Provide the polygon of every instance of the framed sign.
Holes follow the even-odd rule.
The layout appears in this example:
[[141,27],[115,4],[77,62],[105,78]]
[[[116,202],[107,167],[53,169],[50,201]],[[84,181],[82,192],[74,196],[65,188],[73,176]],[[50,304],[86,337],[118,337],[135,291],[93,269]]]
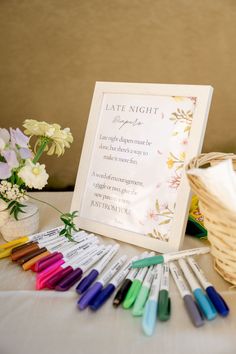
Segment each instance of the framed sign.
[[209,86],[119,83],[97,82],[95,88],[74,192],[71,209],[80,211],[76,222],[78,227],[105,236],[159,252],[177,251],[181,246],[186,226],[190,195],[190,191],[184,171],[184,165],[194,156],[201,152],[202,145],[213,89]]

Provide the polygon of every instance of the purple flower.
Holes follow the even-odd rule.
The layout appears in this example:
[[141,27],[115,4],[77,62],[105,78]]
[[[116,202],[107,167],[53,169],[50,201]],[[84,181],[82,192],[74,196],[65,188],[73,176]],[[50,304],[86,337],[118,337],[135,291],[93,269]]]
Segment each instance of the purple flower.
[[3,162],[0,162],[0,179],[6,179],[10,177],[11,175],[11,171],[10,167],[7,163]]
[[22,132],[19,128],[15,129],[10,128],[11,142],[13,146],[17,145],[21,148],[28,148],[29,138],[30,137],[28,137],[22,133]]
[[33,155],[31,150],[27,148],[20,148],[19,151],[20,156],[23,160],[24,159],[32,158]]
[[2,151],[9,142],[10,138],[9,131],[8,133],[7,129],[3,128],[0,128],[0,151]]
[[15,151],[13,150],[7,149],[9,150],[5,150],[2,152],[2,156],[5,158],[7,164],[9,165],[10,169],[15,168],[17,168],[19,165]]

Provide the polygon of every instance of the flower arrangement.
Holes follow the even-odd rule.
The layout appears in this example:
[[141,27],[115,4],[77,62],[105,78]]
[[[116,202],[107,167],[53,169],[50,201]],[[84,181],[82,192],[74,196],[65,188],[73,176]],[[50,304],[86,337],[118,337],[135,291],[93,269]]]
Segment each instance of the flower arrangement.
[[[26,119],[22,125],[25,129],[24,134],[19,128],[15,129],[8,129],[0,128],[0,209],[1,213],[0,220],[0,227],[4,224],[11,214],[17,221],[19,213],[24,213],[25,201],[30,198],[39,200],[28,195],[27,192],[31,189],[41,190],[47,183],[49,176],[46,171],[45,165],[38,162],[44,152],[50,155],[55,155],[60,156],[64,154],[65,148],[69,148],[73,141],[73,137],[69,128],[61,129],[60,124],[50,124],[44,121],[40,122],[32,119]],[[77,231],[73,220],[76,216],[78,212],[64,213],[50,204],[46,202],[60,213],[60,218],[64,224],[64,227],[60,233],[71,239],[72,230]],[[30,142],[33,137],[37,137],[32,151]]]

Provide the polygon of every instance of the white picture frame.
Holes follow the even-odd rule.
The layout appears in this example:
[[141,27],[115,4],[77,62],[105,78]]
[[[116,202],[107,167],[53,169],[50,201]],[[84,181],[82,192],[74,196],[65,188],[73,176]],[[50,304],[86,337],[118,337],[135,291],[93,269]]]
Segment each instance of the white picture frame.
[[75,222],[79,228],[137,246],[163,253],[180,249],[185,233],[189,207],[190,195],[190,189],[184,171],[184,165],[201,151],[213,90],[212,86],[100,82],[96,82],[80,162],[70,210],[78,210],[78,216]]

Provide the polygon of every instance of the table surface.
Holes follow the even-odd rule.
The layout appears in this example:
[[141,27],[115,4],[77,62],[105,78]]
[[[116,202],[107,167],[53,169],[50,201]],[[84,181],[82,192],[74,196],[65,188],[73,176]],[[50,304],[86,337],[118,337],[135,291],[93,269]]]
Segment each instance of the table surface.
[[[170,293],[172,304],[172,316],[168,322],[157,322],[153,337],[148,337],[143,334],[141,326],[141,319],[133,317],[130,311],[121,308],[113,309],[111,299],[98,311],[94,313],[87,309],[81,313],[76,307],[77,295],[75,291],[75,286],[68,291],[62,293],[48,290],[42,291],[35,291],[35,275],[32,271],[25,272],[19,267],[7,259],[0,260],[0,354],[36,354],[40,353],[49,354],[55,353],[60,354],[73,354],[77,352],[82,354],[103,353],[109,353],[116,354],[120,353],[139,354],[147,353],[194,354],[201,353],[228,354],[235,353],[236,347],[235,329],[236,325],[236,291],[214,271],[212,258],[209,254],[198,257],[199,262],[210,280],[225,299],[231,310],[230,315],[226,318],[217,317],[214,321],[207,321],[203,327],[195,328],[190,321],[186,312],[182,301],[172,279],[170,283]],[[37,197],[61,207],[65,211],[69,210],[72,196],[72,192],[39,192]],[[38,203],[40,210],[40,232],[60,225],[58,215],[53,209],[42,203]],[[130,245],[122,243],[118,256],[126,253],[129,257],[139,254],[143,249]],[[183,248],[190,248],[203,246],[203,241],[186,235]],[[115,243],[111,239],[103,237],[103,242],[108,243]]]

